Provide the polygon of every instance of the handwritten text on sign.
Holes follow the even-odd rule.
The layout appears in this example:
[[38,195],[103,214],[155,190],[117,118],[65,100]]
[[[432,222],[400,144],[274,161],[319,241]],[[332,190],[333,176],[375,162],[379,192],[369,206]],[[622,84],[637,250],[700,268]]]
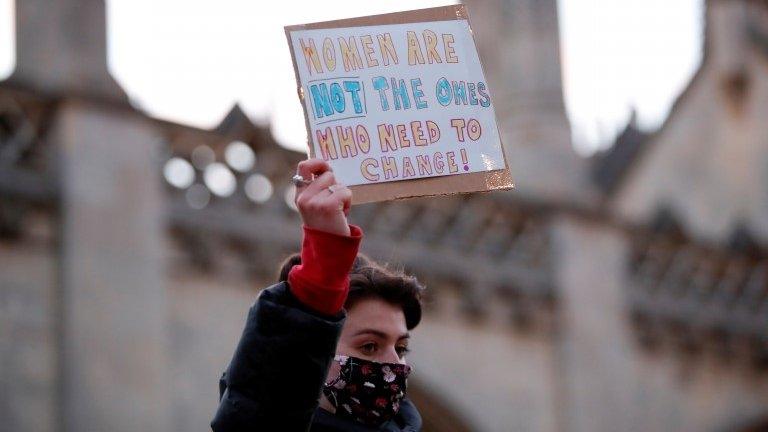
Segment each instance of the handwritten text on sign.
[[419,23],[294,31],[290,33],[315,156],[330,162],[339,181],[349,185],[356,185],[504,169],[505,165],[490,95],[467,20],[454,20]]

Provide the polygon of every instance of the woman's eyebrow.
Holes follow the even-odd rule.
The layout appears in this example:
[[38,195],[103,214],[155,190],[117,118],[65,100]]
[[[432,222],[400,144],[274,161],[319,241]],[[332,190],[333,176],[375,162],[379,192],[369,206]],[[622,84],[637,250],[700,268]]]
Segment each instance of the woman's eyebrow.
[[[356,337],[361,335],[368,334],[384,339],[385,339],[389,336],[384,332],[370,328],[362,329],[354,333],[352,337]],[[399,336],[398,335],[398,340],[407,339],[411,338],[409,333],[405,333]]]
[[353,334],[353,336],[358,336],[366,334],[370,334],[381,338],[385,338],[387,337],[386,333],[383,332],[375,329],[362,329]]

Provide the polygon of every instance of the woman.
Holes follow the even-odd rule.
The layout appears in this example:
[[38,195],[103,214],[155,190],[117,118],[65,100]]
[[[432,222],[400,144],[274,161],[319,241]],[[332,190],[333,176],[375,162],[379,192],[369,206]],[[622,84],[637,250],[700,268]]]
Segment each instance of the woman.
[[386,270],[357,254],[362,235],[360,228],[348,224],[347,217],[352,195],[349,189],[337,183],[327,163],[316,159],[300,162],[297,172],[296,204],[305,226],[301,254],[288,258],[280,273],[280,283],[264,290],[249,312],[244,331],[231,363],[220,382],[220,404],[212,424],[214,432],[253,431],[420,431],[421,419],[415,407],[405,397],[406,379],[411,370],[405,359],[408,349],[409,333],[420,321],[422,288],[414,278]]

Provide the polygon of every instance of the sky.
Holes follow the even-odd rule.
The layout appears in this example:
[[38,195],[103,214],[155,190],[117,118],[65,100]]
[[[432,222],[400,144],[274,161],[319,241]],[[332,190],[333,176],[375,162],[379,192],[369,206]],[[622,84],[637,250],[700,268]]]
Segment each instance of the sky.
[[[279,143],[303,151],[306,141],[302,111],[296,95],[296,85],[289,52],[282,27],[286,25],[444,5],[451,0],[389,0],[385,2],[362,2],[358,0],[296,1],[285,0],[264,9],[264,3],[249,0],[107,0],[109,70],[126,91],[135,106],[153,116],[205,128],[216,126],[236,102],[256,123],[270,125]],[[672,103],[688,82],[701,61],[703,0],[558,0],[564,94],[568,115],[572,126],[575,149],[585,156],[607,146],[626,124],[632,111],[636,109],[639,126],[652,131],[664,121]],[[0,79],[12,73],[14,61],[13,0],[0,0]],[[475,32],[484,31],[475,22]]]
[[686,86],[701,63],[703,38],[703,0],[559,0],[562,63],[565,99],[569,118],[571,122],[575,148],[585,155],[610,144],[617,133],[624,128],[633,110],[637,111],[637,120],[641,128],[654,131],[666,118],[672,103]]

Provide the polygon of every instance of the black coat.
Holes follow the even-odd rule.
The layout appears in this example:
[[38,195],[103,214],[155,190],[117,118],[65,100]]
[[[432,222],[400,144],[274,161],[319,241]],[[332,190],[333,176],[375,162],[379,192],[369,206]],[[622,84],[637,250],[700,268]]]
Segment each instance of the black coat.
[[244,331],[229,367],[220,381],[220,404],[211,425],[214,432],[259,432],[268,431],[291,432],[335,432],[339,431],[358,432],[418,432],[421,428],[421,419],[414,405],[405,399],[397,416],[377,429],[372,429],[355,422],[337,417],[318,407],[320,394],[331,362],[346,315],[342,312],[334,317],[324,317],[307,309],[290,293],[287,283],[281,283],[264,290],[249,311]]

